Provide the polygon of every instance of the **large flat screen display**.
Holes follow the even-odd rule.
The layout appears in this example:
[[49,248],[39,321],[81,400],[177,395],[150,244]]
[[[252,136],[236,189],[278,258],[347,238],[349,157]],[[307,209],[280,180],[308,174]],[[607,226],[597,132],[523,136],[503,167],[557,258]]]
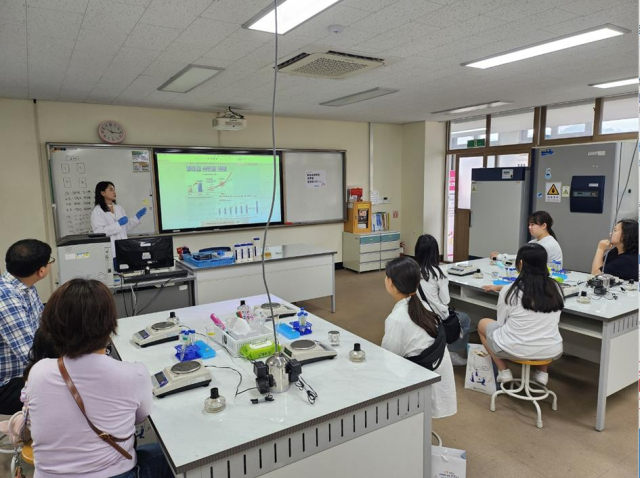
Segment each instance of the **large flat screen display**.
[[[267,150],[249,151],[170,149],[154,149],[156,185],[158,196],[160,233],[168,233],[259,226],[266,224],[269,214],[273,189],[273,152]],[[272,223],[282,225],[281,160],[281,153],[277,152],[275,157],[276,165],[276,189]]]

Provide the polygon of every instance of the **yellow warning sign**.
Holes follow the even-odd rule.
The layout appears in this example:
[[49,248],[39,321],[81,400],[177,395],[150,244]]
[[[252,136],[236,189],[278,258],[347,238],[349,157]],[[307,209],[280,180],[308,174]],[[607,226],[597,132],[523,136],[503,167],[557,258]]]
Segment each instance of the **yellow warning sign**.
[[547,182],[546,185],[546,193],[545,202],[561,202],[561,196],[560,191],[562,188],[562,183],[551,183]]

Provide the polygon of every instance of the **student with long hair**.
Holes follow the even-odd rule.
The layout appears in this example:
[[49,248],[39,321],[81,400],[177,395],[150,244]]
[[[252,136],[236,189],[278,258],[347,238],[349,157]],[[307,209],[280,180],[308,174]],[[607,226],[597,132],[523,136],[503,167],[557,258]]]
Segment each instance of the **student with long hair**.
[[616,224],[612,233],[610,239],[601,240],[598,245],[592,264],[591,273],[596,274],[602,273],[610,274],[624,280],[638,280],[638,221],[629,219],[625,219],[620,221]]
[[[65,283],[52,294],[43,311],[40,329],[59,358],[40,358],[29,371],[26,389],[26,401],[30,414],[36,477],[89,476],[96,478],[173,478],[172,473],[158,445],[144,445],[134,450],[135,424],[143,421],[152,411],[152,386],[149,372],[143,364],[120,362],[106,355],[106,347],[117,328],[117,312],[112,294],[104,284],[96,280],[74,279]],[[82,414],[71,390],[71,381],[84,405],[87,418]],[[104,439],[90,426],[89,421],[99,430],[111,437]]]
[[432,361],[428,364],[416,362],[441,375],[441,381],[432,386],[432,418],[442,418],[455,414],[457,409],[455,383],[452,365],[444,337],[443,325],[438,315],[427,309],[416,293],[421,279],[420,268],[414,260],[408,257],[400,257],[389,262],[386,267],[385,288],[397,303],[385,321],[385,333],[380,347],[413,361],[437,341],[442,345],[442,356],[436,359],[437,367],[431,368]]
[[[546,249],[549,261],[556,261],[562,264],[563,258],[562,251],[552,227],[554,222],[549,213],[545,211],[536,211],[529,217],[528,228],[530,234],[533,238],[529,243],[539,244]],[[491,252],[491,259],[499,258],[503,260],[507,259],[512,260],[515,256],[507,254],[503,255],[497,252]]]
[[[513,284],[503,287],[499,294],[497,314],[497,320],[485,318],[479,322],[478,329],[481,341],[491,356],[499,371],[497,381],[504,382],[514,379],[511,372],[507,367],[506,360],[534,359],[554,359],[563,355],[562,339],[558,327],[561,311],[564,305],[563,293],[558,283],[549,276],[547,265],[547,252],[540,244],[526,244],[519,249],[516,258],[516,267],[520,273]],[[548,366],[539,366],[531,378],[544,386],[548,381]]]
[[[439,265],[439,249],[437,241],[433,236],[427,234],[419,237],[415,246],[415,259],[420,268],[421,275],[420,288],[426,299],[427,307],[440,316],[443,321],[450,315],[449,306],[450,301],[449,288],[449,281]],[[461,328],[461,337],[455,342],[447,346],[454,366],[466,364],[467,346],[469,340],[470,318],[465,312],[456,311]]]
[[115,240],[128,239],[128,232],[140,224],[142,218],[147,212],[146,206],[141,209],[132,217],[128,217],[122,207],[116,203],[116,192],[114,184],[109,181],[101,181],[96,184],[94,202],[95,206],[91,214],[91,225],[94,233],[103,233],[111,238],[112,250],[113,255],[115,258]]

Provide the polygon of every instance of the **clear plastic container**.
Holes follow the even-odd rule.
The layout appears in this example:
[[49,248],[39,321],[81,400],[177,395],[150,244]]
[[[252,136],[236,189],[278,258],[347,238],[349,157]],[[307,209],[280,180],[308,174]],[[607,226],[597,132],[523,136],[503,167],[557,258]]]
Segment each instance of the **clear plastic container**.
[[174,311],[170,312],[169,318],[167,320],[168,322],[172,322],[175,325],[180,325],[180,320],[176,315]]

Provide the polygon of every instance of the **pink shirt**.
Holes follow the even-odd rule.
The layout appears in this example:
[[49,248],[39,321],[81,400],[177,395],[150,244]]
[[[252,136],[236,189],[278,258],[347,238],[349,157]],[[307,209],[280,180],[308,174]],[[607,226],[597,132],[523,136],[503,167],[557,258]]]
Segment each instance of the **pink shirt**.
[[[107,443],[101,440],[89,426],[61,376],[55,359],[45,359],[38,362],[32,369],[29,375],[26,397],[30,411],[34,456],[36,467],[34,478],[59,478],[63,477],[106,478],[126,472],[136,465],[133,437],[118,444],[133,456],[133,460],[128,460]],[[88,354],[75,359],[65,358],[65,365],[83,400],[87,415],[96,427],[119,438],[127,437],[135,432],[135,424],[144,420],[152,412],[152,386],[149,372],[143,364],[122,362],[101,354]]]

